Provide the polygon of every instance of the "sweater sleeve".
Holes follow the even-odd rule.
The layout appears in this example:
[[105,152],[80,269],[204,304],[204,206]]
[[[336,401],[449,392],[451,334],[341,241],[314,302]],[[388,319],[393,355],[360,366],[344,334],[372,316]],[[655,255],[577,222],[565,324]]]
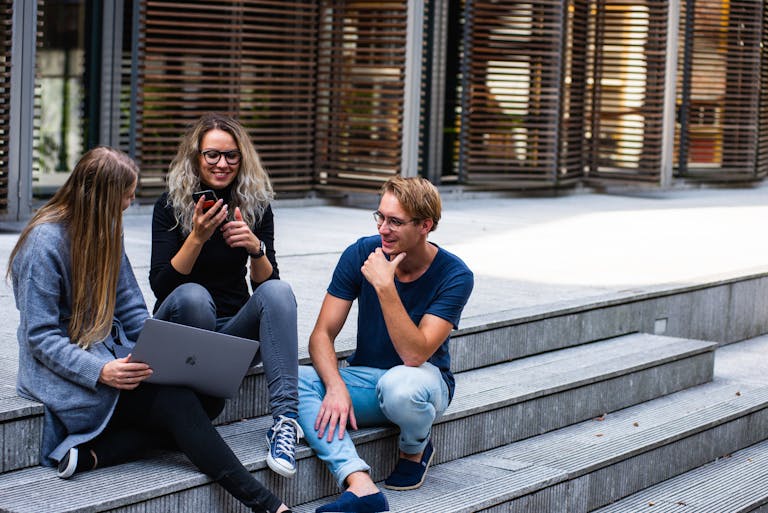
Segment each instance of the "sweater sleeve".
[[152,224],[152,240],[149,279],[151,288],[159,302],[169,295],[175,288],[187,281],[188,277],[178,272],[171,264],[171,260],[179,250],[181,246],[179,234],[181,228],[177,224],[171,207],[167,205],[167,194],[163,194],[154,205]]
[[142,292],[137,282],[129,260],[124,251],[122,258],[117,288],[117,294],[115,310],[115,316],[121,323],[128,339],[135,342],[146,320],[149,316]]
[[67,380],[91,389],[96,389],[101,369],[106,362],[72,342],[68,334],[69,301],[68,280],[69,270],[68,245],[57,244],[57,239],[39,234],[30,234],[23,252],[19,253],[14,264],[13,280],[17,306],[21,314],[19,330],[19,342],[27,344],[30,354],[49,369]]

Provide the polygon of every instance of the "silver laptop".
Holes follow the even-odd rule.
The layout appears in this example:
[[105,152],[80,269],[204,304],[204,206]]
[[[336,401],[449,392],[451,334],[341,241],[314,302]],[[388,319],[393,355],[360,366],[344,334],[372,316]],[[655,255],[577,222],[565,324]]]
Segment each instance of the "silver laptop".
[[154,372],[146,381],[152,383],[187,386],[199,392],[213,396],[229,398],[235,395],[259,347],[259,343],[252,340],[151,318],[146,321],[132,352],[132,361],[148,363]]

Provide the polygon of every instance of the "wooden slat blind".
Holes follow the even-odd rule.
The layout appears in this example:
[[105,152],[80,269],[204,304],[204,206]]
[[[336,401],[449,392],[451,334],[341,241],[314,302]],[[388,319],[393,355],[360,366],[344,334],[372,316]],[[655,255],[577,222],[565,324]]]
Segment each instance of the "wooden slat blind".
[[204,2],[188,2],[145,0],[142,10],[141,34],[142,57],[139,107],[140,125],[136,150],[142,167],[142,194],[156,194],[175,150],[179,138],[188,124],[206,111],[221,111],[236,116],[247,129],[262,157],[277,192],[284,195],[309,190],[312,181],[315,127],[314,105],[315,95],[318,8],[314,0],[215,0]]
[[589,177],[658,182],[661,168],[662,129],[668,2],[664,0],[595,0],[590,13],[590,63],[589,67],[590,83],[587,111],[591,124],[588,135],[591,141],[589,160]]
[[316,181],[318,188],[361,190],[376,190],[382,182],[400,171],[402,148],[402,128],[407,10],[407,1],[350,1],[344,2],[321,0],[321,22],[318,51],[317,107],[318,111],[317,138],[317,168]]
[[760,55],[761,63],[761,73],[759,90],[760,94],[758,134],[757,169],[756,174],[760,177],[764,177],[768,176],[768,7],[763,1],[762,6],[762,13],[760,17],[762,24],[762,42]]
[[12,0],[0,0],[0,214],[8,213],[9,158],[10,98],[10,81],[12,34]]
[[464,53],[466,74],[462,122],[461,172],[469,185],[502,188],[555,184],[558,178],[558,146],[563,58],[562,54],[565,25],[565,14],[562,0],[543,0],[535,2],[476,0],[467,3],[468,47]]
[[756,173],[760,88],[755,85],[760,83],[760,47],[762,31],[762,1],[751,0],[688,0],[681,18],[680,69],[681,76],[679,133],[676,138],[678,145],[678,171],[680,175],[721,180],[751,178]]

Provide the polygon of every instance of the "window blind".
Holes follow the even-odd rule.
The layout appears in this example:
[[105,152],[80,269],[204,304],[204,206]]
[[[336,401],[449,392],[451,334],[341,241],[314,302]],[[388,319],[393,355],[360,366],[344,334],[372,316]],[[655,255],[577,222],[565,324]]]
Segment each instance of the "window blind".
[[317,164],[316,183],[318,189],[376,191],[384,181],[400,171],[402,149],[402,127],[407,17],[407,1],[355,1],[339,2],[323,0],[321,4],[318,56],[317,110]]
[[764,2],[753,0],[684,0],[680,32],[680,79],[678,87],[679,111],[677,142],[677,170],[679,176],[713,180],[742,180],[754,177],[758,172],[757,158],[761,124],[765,127],[765,112],[761,113],[761,97],[764,87],[755,86],[761,83],[761,39],[763,35]]
[[655,182],[660,180],[668,2],[664,0],[597,0],[591,4],[589,20],[589,52],[588,69],[589,80],[587,114],[590,120],[588,136],[591,145],[588,149],[589,177],[594,178]]
[[140,62],[140,89],[138,102],[137,153],[142,168],[141,194],[154,196],[164,183],[164,175],[176,149],[179,138],[189,124],[205,112],[218,111],[233,115],[246,127],[266,167],[278,196],[296,194],[310,189],[314,170],[315,94],[318,8],[315,1],[306,0],[252,1],[214,0],[206,2],[187,2],[146,0],[141,8]]
[[[544,0],[535,2],[468,0],[466,4],[465,23],[467,46],[463,54],[464,70],[460,143],[460,174],[471,187],[513,188],[556,184],[559,178],[559,164],[564,164],[567,175],[572,167],[567,158],[562,161],[558,158],[562,101],[564,35],[567,31],[566,14],[561,0]],[[571,97],[573,110],[569,114],[579,111],[578,98]],[[565,127],[566,138],[575,136],[570,131],[575,125]],[[578,113],[573,123],[578,123]]]

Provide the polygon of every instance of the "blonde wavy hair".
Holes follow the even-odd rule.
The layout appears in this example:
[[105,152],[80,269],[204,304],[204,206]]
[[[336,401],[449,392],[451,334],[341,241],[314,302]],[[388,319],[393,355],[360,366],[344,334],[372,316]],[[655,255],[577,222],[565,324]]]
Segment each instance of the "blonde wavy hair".
[[68,323],[68,334],[72,342],[85,349],[105,338],[111,330],[115,309],[119,271],[123,252],[122,241],[122,206],[124,198],[131,193],[140,171],[131,158],[121,151],[107,147],[97,147],[84,154],[65,183],[47,203],[37,211],[22,232],[10,256],[7,275],[12,274],[12,264],[33,228],[44,223],[64,223],[70,239],[71,285],[71,317]]
[[234,213],[234,207],[239,207],[246,223],[251,226],[260,219],[269,202],[273,197],[273,189],[267,173],[263,167],[259,156],[243,126],[233,118],[217,113],[209,113],[204,115],[191,125],[181,139],[177,152],[169,167],[167,179],[168,189],[168,205],[172,207],[177,224],[186,235],[192,231],[192,220],[195,206],[191,194],[200,189],[200,145],[205,134],[211,130],[218,129],[228,133],[232,136],[241,154],[241,159],[238,172],[234,182],[233,192],[229,210]]

